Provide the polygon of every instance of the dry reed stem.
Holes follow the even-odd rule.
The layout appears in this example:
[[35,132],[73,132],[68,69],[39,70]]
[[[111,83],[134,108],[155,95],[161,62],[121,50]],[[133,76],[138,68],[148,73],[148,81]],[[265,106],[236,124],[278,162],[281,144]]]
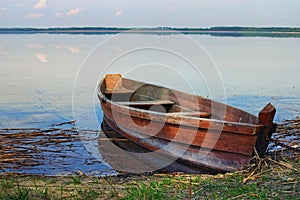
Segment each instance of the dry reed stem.
[[[45,129],[31,128],[12,128],[0,129],[0,170],[4,172],[6,168],[20,168],[28,166],[37,166],[41,164],[44,159],[50,159],[41,155],[42,152],[57,153],[58,150],[46,148],[50,145],[66,144],[73,145],[81,139],[78,134],[93,133],[96,135],[101,132],[98,130],[78,130],[71,126],[71,128],[64,128],[58,127],[64,125],[73,125],[75,121],[70,121],[51,125],[50,128]],[[273,150],[272,152],[275,156],[275,158],[270,160],[266,160],[259,158],[257,154],[253,159],[255,160],[254,165],[250,164],[247,170],[243,170],[249,172],[248,175],[244,181],[246,182],[260,173],[263,168],[268,165],[266,161],[273,162],[277,162],[276,159],[277,153],[281,156],[292,156],[296,158],[300,158],[300,117],[293,120],[287,120],[277,126],[276,132],[274,133],[272,138],[269,138],[271,145],[282,147],[278,150]],[[292,167],[280,161],[278,164],[284,167]],[[128,141],[125,139],[113,138],[109,140]],[[102,139],[97,137],[95,140]]]

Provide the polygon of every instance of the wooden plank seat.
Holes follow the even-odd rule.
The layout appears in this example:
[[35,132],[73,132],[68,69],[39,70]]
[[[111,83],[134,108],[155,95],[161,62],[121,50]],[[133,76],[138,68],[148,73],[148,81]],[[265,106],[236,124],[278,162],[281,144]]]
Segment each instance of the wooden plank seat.
[[[150,101],[133,101],[115,102],[122,105],[123,105],[137,108],[154,111],[161,112],[167,112],[175,103],[169,100],[152,100]],[[162,108],[163,106],[164,110]]]
[[135,106],[145,106],[162,105],[172,105],[175,103],[169,100],[153,100],[151,101],[132,101],[116,102],[117,103],[122,105]]
[[[171,106],[175,104],[175,103],[169,100],[155,100],[151,101],[133,101],[115,102],[122,105],[129,106],[133,107],[140,108],[148,109],[153,106],[161,105],[166,108],[167,111]],[[180,112],[166,113],[168,117],[169,116],[187,116],[205,118],[210,118],[211,116],[211,114],[207,112],[201,111],[191,111],[187,112]]]
[[104,92],[105,96],[110,99],[114,101],[129,101],[134,92],[134,91],[124,88],[117,88],[113,89],[106,89]]
[[131,94],[135,91],[124,88],[116,88],[114,89],[106,89],[104,92],[104,94]]
[[167,113],[168,116],[187,116],[196,117],[205,118],[209,118],[211,117],[211,113],[206,112],[202,111],[192,111],[188,112],[179,112]]

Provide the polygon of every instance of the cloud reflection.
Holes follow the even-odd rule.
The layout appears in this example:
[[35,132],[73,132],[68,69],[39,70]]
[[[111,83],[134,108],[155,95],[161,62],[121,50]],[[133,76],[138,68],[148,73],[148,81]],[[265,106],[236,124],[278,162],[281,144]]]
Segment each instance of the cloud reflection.
[[72,45],[68,45],[58,44],[53,46],[55,47],[53,48],[60,49],[65,49],[69,51],[69,52],[74,54],[78,54],[80,53],[80,49],[77,47]]
[[43,63],[47,63],[48,62],[47,57],[47,55],[42,53],[35,53],[36,59],[37,57],[39,61]]
[[26,47],[33,49],[42,49],[43,47],[43,45],[39,44],[27,44]]
[[1,44],[0,45],[0,53],[3,54],[7,53],[5,49],[5,45]]
[[80,51],[79,48],[72,46],[68,46],[67,48],[69,51],[70,52],[75,54],[79,54]]

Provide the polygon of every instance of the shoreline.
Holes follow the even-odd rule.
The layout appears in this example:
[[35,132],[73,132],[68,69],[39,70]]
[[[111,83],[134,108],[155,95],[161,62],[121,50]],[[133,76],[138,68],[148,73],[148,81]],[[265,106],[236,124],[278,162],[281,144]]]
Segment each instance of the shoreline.
[[287,157],[278,155],[274,157],[270,155],[265,158],[255,158],[253,163],[246,168],[238,172],[212,175],[206,174],[190,174],[174,173],[170,174],[122,175],[111,177],[93,177],[84,175],[84,174],[54,177],[30,175],[8,174],[0,174],[0,199],[159,199],[239,199],[243,198],[276,199],[292,199],[300,194],[300,154]]
[[[101,163],[85,152],[80,144],[81,139],[79,135],[84,133],[93,134],[99,134],[103,130],[80,130],[75,128],[75,119],[71,121],[53,124],[48,127],[43,129],[39,128],[4,128],[0,129],[0,174],[11,173],[54,176],[76,175],[77,173],[100,177],[112,175],[123,174],[123,172],[117,172],[113,169],[101,168]],[[268,139],[270,142],[268,146],[267,154],[275,154],[285,151],[295,152],[300,154],[300,117],[289,120],[285,120],[277,124],[277,128],[272,137]],[[215,174],[215,172],[183,163],[182,161],[177,161],[153,173],[175,173],[177,172],[195,174],[200,173],[206,173]],[[47,170],[47,166],[56,159],[64,159],[61,165],[56,166],[55,175],[53,174],[53,170]],[[74,157],[68,159],[68,154],[73,154],[77,152],[85,155],[85,159]],[[72,161],[82,162],[80,168],[73,167]],[[92,171],[88,169],[96,166],[104,172]],[[128,145],[132,145],[137,153],[142,150],[127,141]],[[63,149],[71,143],[73,147],[67,151]],[[42,153],[51,154],[52,156],[48,158]],[[117,142],[119,138],[114,136]],[[37,137],[40,141],[35,141]],[[84,160],[88,163],[84,165]],[[53,147],[57,150],[52,151]],[[14,147],[18,144],[18,148]],[[124,147],[125,143],[120,148]]]
[[[252,162],[246,167],[236,172],[218,174],[196,173],[192,174],[179,172],[167,173],[156,172],[143,174],[138,174],[120,173],[115,176],[90,176],[79,171],[78,173],[69,175],[53,176],[16,173],[10,173],[0,172],[0,199],[205,199],[239,199],[244,198],[277,199],[281,199],[285,198],[290,199],[300,195],[300,153],[299,148],[300,118],[296,118],[292,120],[287,120],[278,126],[275,136],[285,142],[285,135],[294,137],[296,140],[291,140],[290,149],[283,144],[284,149],[269,152],[264,158],[254,156]],[[26,139],[23,129],[22,138]],[[0,171],[5,165],[0,164]],[[283,145],[279,143],[273,145]],[[71,124],[73,121],[67,122]],[[4,135],[8,136],[6,132]]]

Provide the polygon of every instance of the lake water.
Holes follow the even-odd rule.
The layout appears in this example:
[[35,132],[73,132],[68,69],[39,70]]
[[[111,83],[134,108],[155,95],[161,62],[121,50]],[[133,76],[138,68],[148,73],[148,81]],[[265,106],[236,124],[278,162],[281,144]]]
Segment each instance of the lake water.
[[[121,73],[127,77],[155,83],[209,97],[243,109],[256,115],[263,106],[270,102],[276,107],[277,111],[275,119],[278,122],[300,116],[300,38],[231,37],[218,37],[203,35],[183,35],[169,34],[159,35],[127,33],[119,35],[103,34],[97,35],[39,34],[20,34],[0,35],[0,52],[1,80],[0,89],[1,93],[0,104],[0,128],[46,128],[53,124],[76,120],[78,129],[98,129],[102,120],[102,114],[95,95],[95,88],[102,75],[108,72]],[[80,152],[80,156],[76,159],[68,157],[52,165],[53,171],[44,169],[51,168],[51,161],[46,166],[22,171],[21,172],[57,174],[69,173],[78,170],[93,174],[102,170],[111,173],[115,173],[102,159],[97,149],[97,142],[86,142],[82,141],[75,150]],[[98,161],[86,167],[85,162],[86,157],[94,158]],[[97,135],[90,134],[82,136],[89,139],[97,137]]]

